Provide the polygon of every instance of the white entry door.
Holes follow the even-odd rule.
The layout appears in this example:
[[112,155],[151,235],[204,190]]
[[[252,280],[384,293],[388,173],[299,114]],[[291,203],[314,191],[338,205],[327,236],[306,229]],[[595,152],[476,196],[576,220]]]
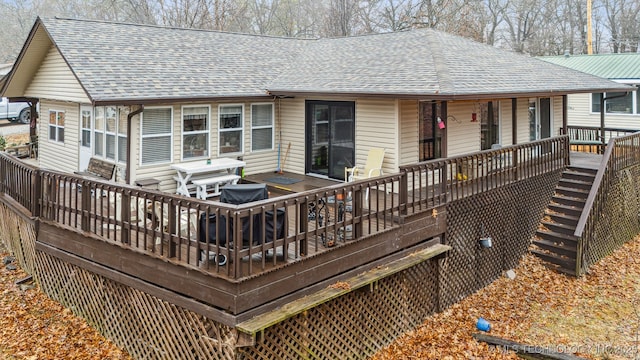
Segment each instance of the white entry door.
[[80,137],[80,143],[78,171],[83,171],[87,169],[90,159],[92,155],[92,136],[93,114],[93,108],[89,106],[81,106]]

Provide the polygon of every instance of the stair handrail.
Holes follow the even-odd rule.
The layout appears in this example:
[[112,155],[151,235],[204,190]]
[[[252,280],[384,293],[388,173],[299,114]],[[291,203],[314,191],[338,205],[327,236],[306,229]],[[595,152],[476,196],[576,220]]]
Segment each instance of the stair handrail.
[[603,179],[606,172],[609,167],[609,163],[612,156],[616,138],[611,138],[608,142],[601,162],[598,169],[581,214],[574,232],[574,236],[581,238],[584,231],[594,203],[600,188]]

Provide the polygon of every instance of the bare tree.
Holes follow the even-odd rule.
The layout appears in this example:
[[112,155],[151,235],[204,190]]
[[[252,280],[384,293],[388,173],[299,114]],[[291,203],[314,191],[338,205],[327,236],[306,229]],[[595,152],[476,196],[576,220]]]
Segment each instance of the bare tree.
[[497,32],[501,24],[504,20],[504,18],[508,1],[506,0],[486,0],[486,18],[484,22],[486,27],[485,36],[485,40],[487,44],[494,45],[496,41]]
[[356,27],[355,22],[358,9],[358,0],[330,0],[326,13],[325,30],[325,36],[336,37],[353,35],[353,29]]
[[639,16],[640,8],[640,0],[603,0],[602,4],[605,15],[605,26],[611,36],[609,45],[612,52],[616,53],[631,50],[637,51],[640,34],[640,28],[638,24],[640,20]]
[[381,28],[387,31],[397,31],[407,29],[413,26],[417,18],[420,7],[420,1],[406,0],[384,0],[379,6],[379,19],[378,23]]

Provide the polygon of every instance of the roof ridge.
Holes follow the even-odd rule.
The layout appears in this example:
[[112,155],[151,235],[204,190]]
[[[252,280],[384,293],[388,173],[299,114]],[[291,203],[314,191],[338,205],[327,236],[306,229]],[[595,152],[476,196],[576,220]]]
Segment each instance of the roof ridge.
[[438,84],[438,90],[437,88],[436,93],[440,90],[445,89],[452,90],[454,87],[452,78],[449,72],[449,68],[446,63],[446,59],[444,55],[444,52],[439,41],[435,41],[430,37],[438,35],[438,33],[434,31],[425,31],[425,36],[429,43],[430,55],[433,60],[436,72],[436,76]]
[[320,38],[302,38],[282,36],[248,33],[227,31],[211,29],[206,29],[172,26],[126,22],[104,20],[88,19],[82,19],[65,17],[53,16],[55,17],[42,18],[43,22],[49,19],[71,21],[91,23],[98,23],[114,25],[121,25],[151,28],[170,30],[178,30],[198,32],[216,33],[221,34],[237,35],[251,37],[280,39],[301,40],[301,41],[308,40],[317,40]]

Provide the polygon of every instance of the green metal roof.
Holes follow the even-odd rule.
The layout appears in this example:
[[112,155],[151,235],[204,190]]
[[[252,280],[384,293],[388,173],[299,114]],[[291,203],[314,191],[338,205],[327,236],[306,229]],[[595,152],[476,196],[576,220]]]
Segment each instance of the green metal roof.
[[584,55],[574,55],[554,56],[540,57],[542,60],[583,72],[612,80],[636,80],[640,79],[640,53],[624,53],[620,54],[606,54]]

